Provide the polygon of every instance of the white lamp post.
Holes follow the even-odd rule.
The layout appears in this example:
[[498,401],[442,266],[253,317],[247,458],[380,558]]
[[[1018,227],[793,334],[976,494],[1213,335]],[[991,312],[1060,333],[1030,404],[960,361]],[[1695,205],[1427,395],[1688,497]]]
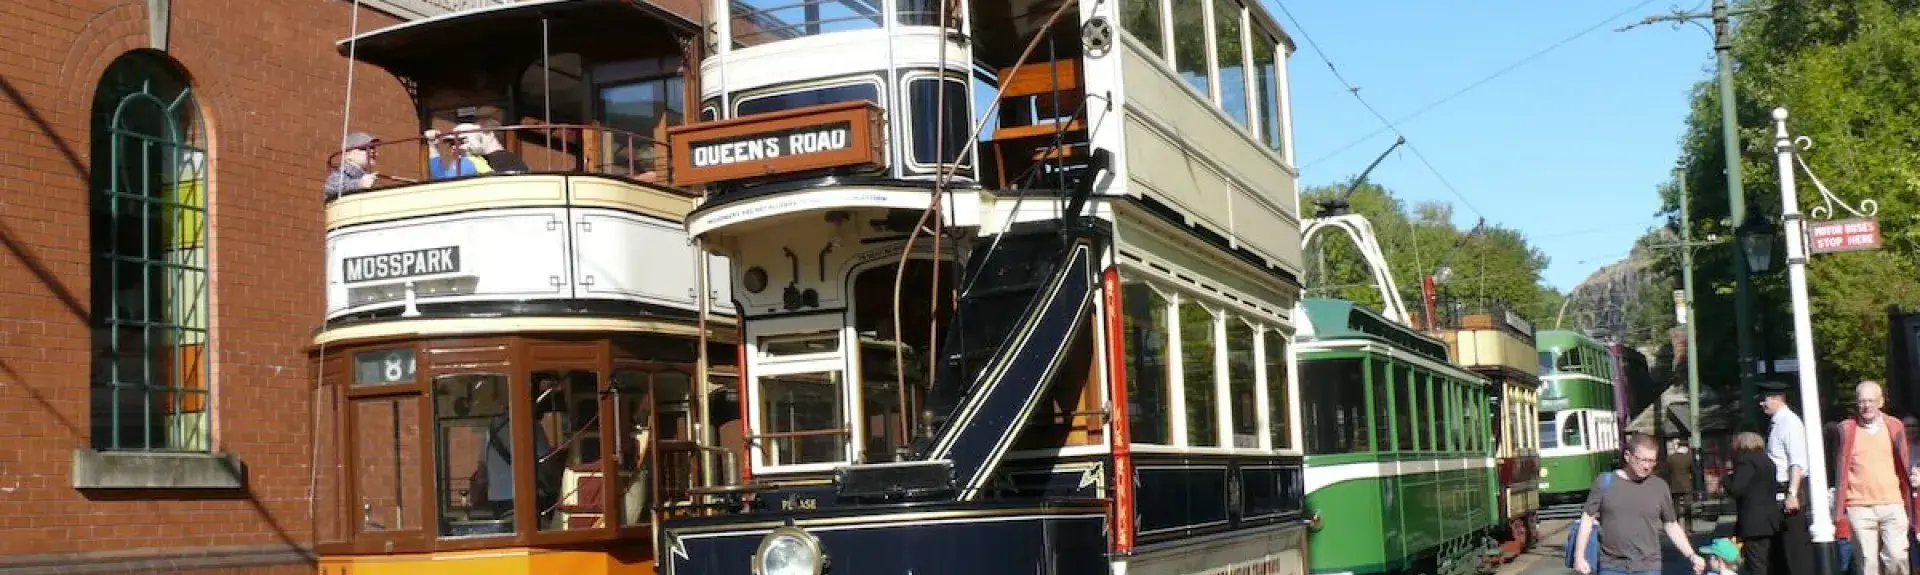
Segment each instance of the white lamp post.
[[1776,148],[1781,189],[1782,213],[1793,318],[1802,410],[1808,454],[1807,487],[1811,499],[1810,534],[1815,546],[1816,573],[1833,573],[1835,529],[1831,518],[1831,496],[1828,492],[1824,435],[1823,430],[1805,269],[1808,261],[1807,239],[1803,217],[1798,208],[1793,165],[1795,149],[1786,127],[1787,109],[1777,107],[1773,112],[1776,128]]

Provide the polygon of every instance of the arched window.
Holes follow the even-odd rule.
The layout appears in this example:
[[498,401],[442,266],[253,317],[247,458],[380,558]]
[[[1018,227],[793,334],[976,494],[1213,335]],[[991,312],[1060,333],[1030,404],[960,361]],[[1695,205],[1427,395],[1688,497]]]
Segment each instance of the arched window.
[[205,451],[210,448],[209,339],[206,136],[192,89],[180,68],[159,52],[137,51],[124,54],[110,64],[97,85],[91,112],[90,276],[93,353],[91,364],[91,444],[100,451]]

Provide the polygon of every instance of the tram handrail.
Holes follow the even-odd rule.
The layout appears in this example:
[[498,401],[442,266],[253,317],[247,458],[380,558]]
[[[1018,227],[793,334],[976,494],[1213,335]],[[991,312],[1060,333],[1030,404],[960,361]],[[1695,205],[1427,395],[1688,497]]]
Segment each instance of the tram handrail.
[[[423,134],[394,140],[379,138],[368,148],[375,156],[375,185],[349,190],[332,197],[328,201],[368,192],[388,190],[415,184],[446,182],[505,175],[590,175],[614,178],[664,189],[689,198],[698,198],[699,194],[672,185],[672,149],[668,142],[622,129],[588,124],[553,124],[535,123],[439,132],[432,143]],[[516,154],[530,168],[523,172],[496,172],[435,179],[431,177],[429,147],[464,134],[493,133],[504,148],[517,141],[520,149]],[[339,169],[342,156],[347,150],[336,150],[327,157],[326,167],[329,174]],[[376,160],[384,152],[398,152],[401,158],[397,163],[381,163]],[[442,159],[468,154],[455,145],[439,154]]]

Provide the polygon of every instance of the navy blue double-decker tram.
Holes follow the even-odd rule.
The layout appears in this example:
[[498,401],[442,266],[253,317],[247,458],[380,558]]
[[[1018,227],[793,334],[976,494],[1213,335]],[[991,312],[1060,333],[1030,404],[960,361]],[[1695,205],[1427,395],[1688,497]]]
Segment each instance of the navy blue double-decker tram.
[[677,575],[756,573],[760,575],[995,573],[1306,573],[1300,425],[1289,351],[1300,288],[1300,224],[1285,86],[1290,42],[1258,4],[1241,0],[968,1],[888,0],[715,0],[708,13],[698,84],[702,121],[670,130],[674,184],[701,188],[702,201],[686,218],[688,232],[709,252],[728,258],[741,333],[738,411],[706,411],[699,438],[738,460],[739,475],[660,470],[693,503],[660,507],[659,569]]

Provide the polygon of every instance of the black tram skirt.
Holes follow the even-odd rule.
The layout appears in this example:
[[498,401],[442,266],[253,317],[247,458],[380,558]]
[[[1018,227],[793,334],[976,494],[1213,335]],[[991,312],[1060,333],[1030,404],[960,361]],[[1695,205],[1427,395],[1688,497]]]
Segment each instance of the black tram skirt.
[[754,573],[753,559],[758,548],[774,529],[790,524],[817,538],[827,557],[827,572],[836,575],[968,575],[1010,573],[1094,574],[1107,572],[1109,560],[1105,508],[1098,504],[1055,506],[1017,505],[923,505],[882,508],[867,507],[802,514],[765,513],[739,516],[669,521],[663,531],[660,558],[662,572],[671,575],[741,575]]

